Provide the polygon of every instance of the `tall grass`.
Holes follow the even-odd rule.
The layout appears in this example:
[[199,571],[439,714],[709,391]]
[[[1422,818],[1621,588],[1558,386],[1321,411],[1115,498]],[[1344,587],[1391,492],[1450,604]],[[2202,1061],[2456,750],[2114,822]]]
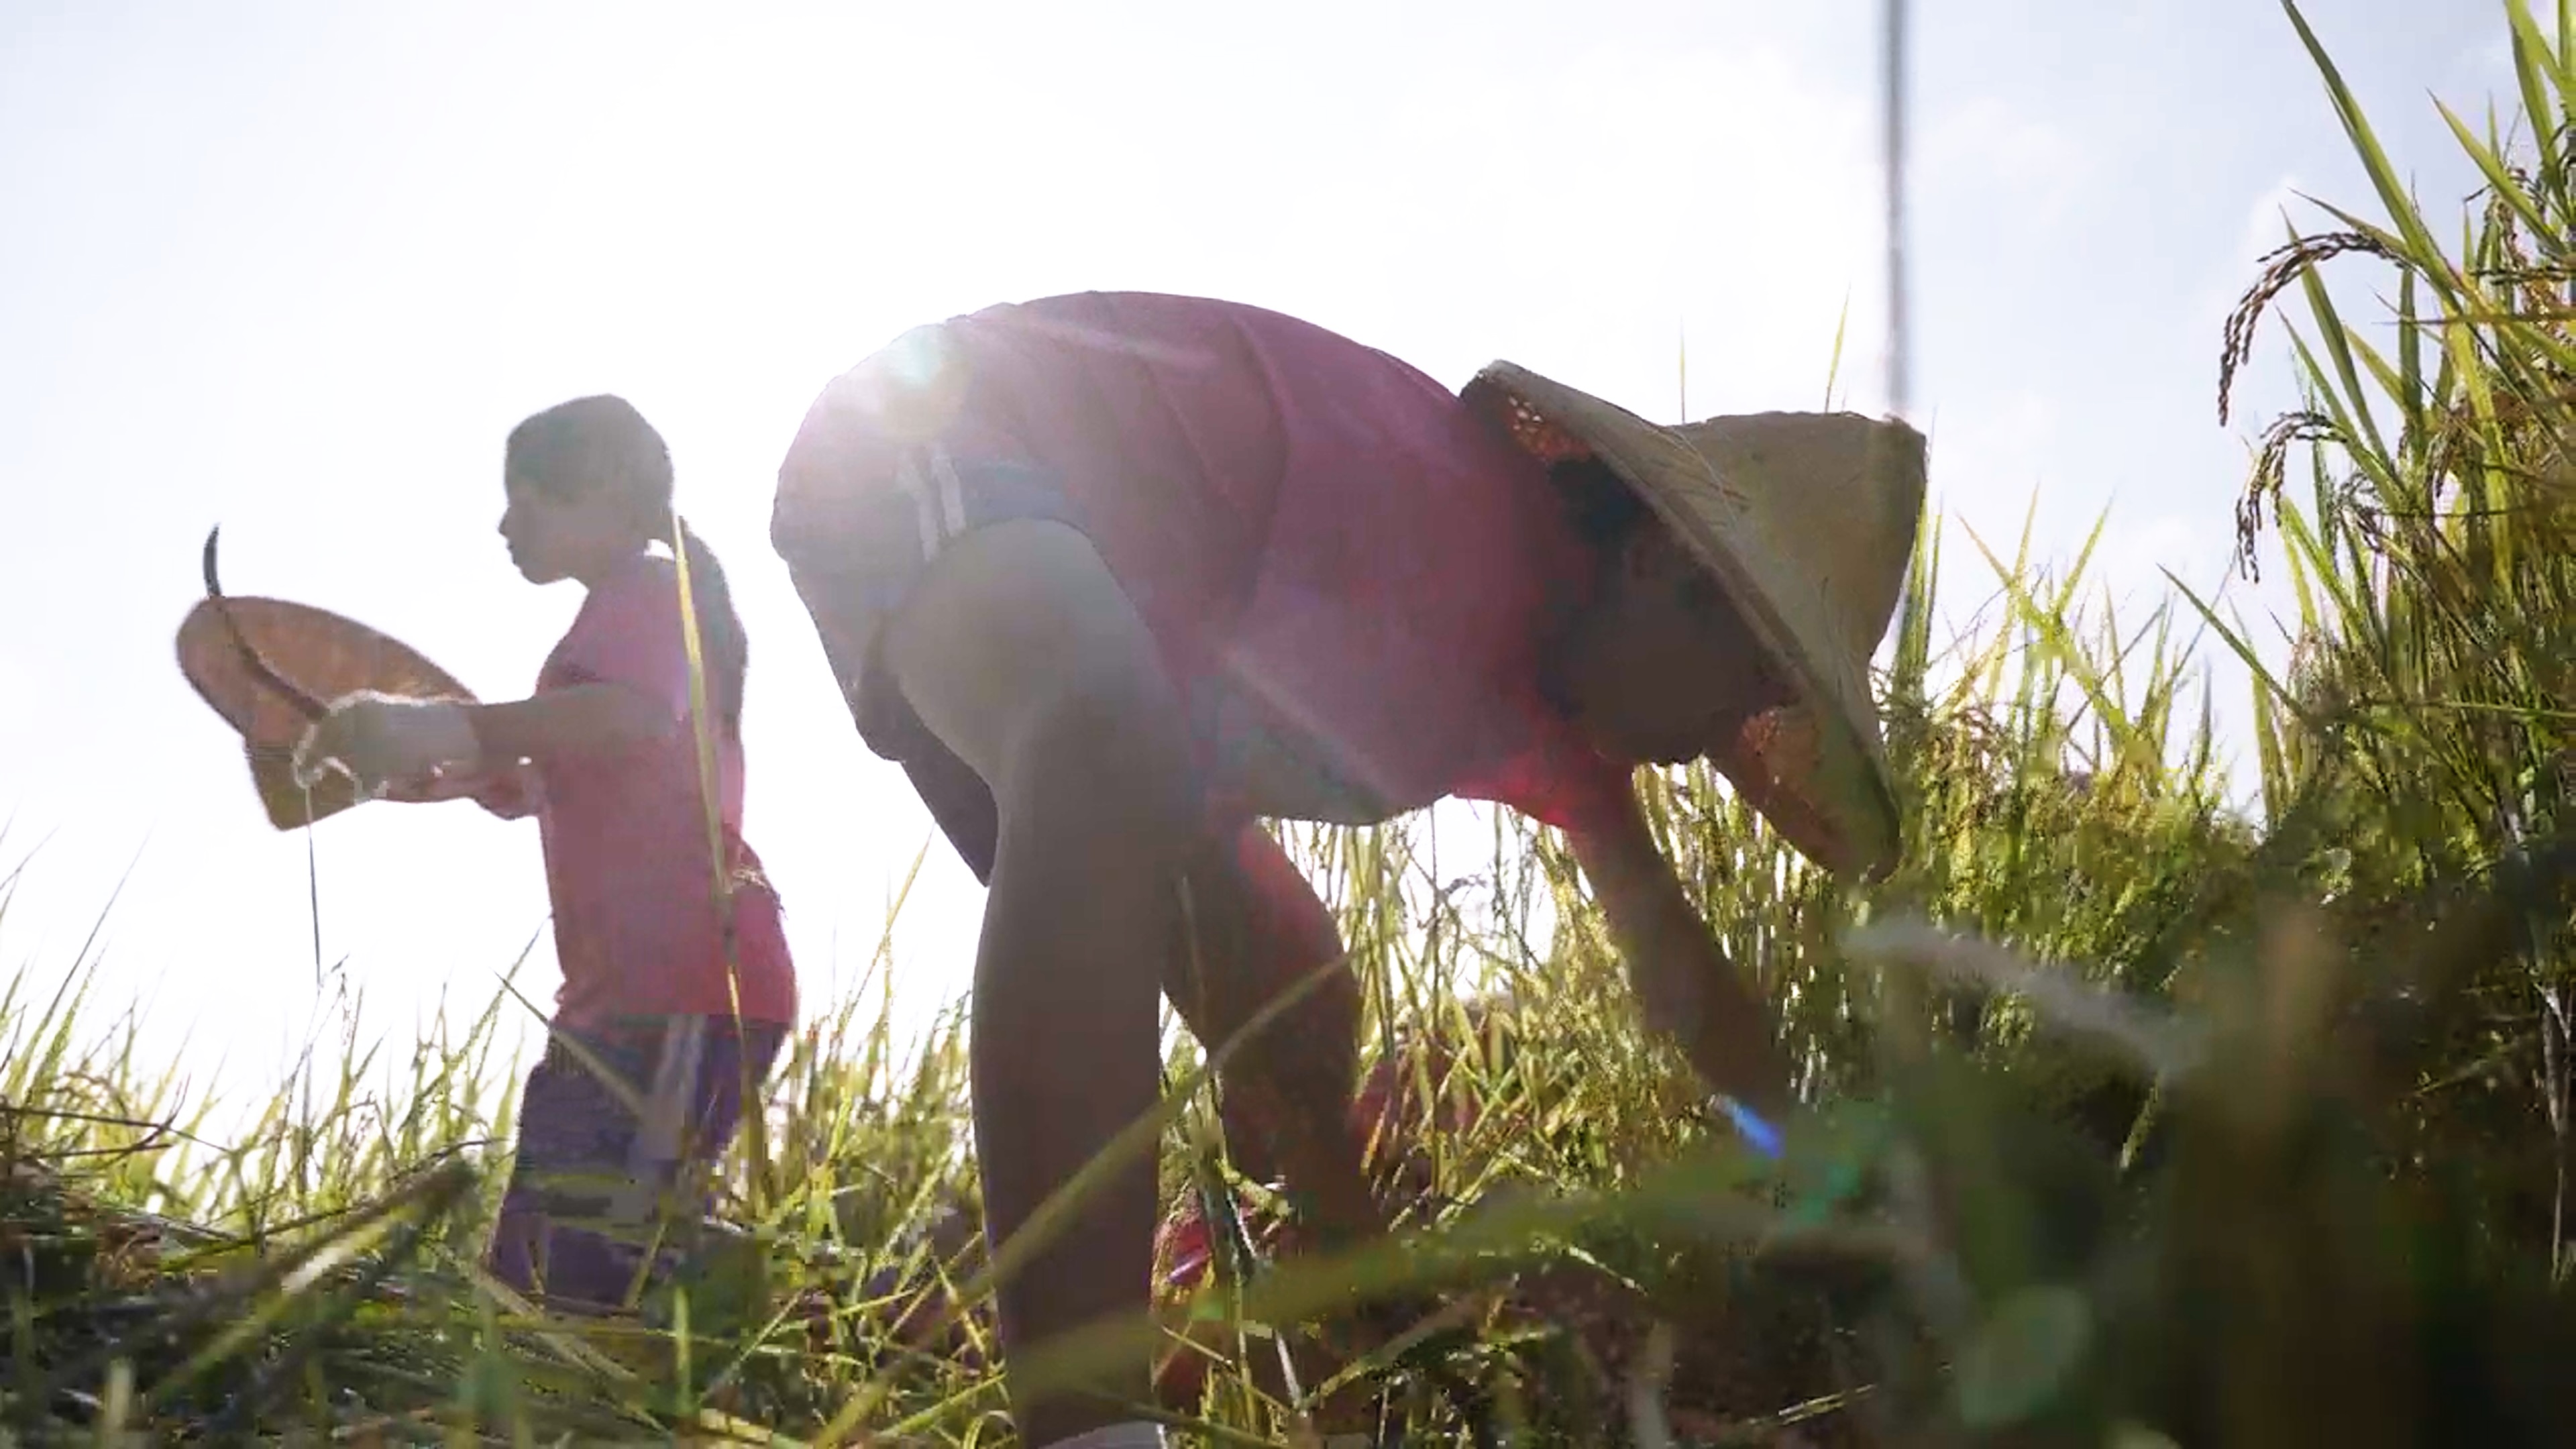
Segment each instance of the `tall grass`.
[[[2563,2],[2547,32],[2523,0],[2506,4],[2520,113],[2477,126],[2444,107],[2443,116],[2487,185],[2446,247],[2312,33],[2299,26],[2326,80],[2329,98],[2370,175],[2380,219],[2327,207],[2331,230],[2287,240],[2230,325],[2220,404],[2255,327],[2292,294],[2307,314],[2291,331],[2307,405],[2271,424],[2239,518],[2250,568],[2268,521],[2300,606],[2303,644],[2286,680],[2266,680],[2258,722],[2265,790],[2286,858],[2304,858],[2312,882],[2382,933],[2404,928],[2403,900],[2437,883],[2479,880],[2552,849],[2568,828],[2576,634],[2568,453],[2576,212],[2568,150],[2576,97],[2576,30]],[[2567,1260],[2570,1073],[2565,914],[2543,910],[2515,923],[2509,943],[2450,999],[2456,1009],[2426,1022],[2425,1085],[2408,1116],[2423,1143],[2476,1139],[2505,1156],[2545,1161],[2545,1194],[2523,1160],[2490,1202],[2518,1237],[2544,1236],[2562,1274]],[[2352,322],[2339,314],[2321,273],[2339,257],[2375,266],[2394,287],[2393,316]],[[2305,498],[2285,486],[2301,462]]]
[[[1776,1168],[1739,1155],[1680,1062],[1633,1021],[1601,922],[1560,839],[1499,818],[1486,859],[1438,858],[1423,824],[1281,832],[1342,920],[1377,1056],[1410,1078],[1389,1152],[1410,1194],[1401,1243],[1330,1261],[1280,1256],[1265,1193],[1232,1171],[1193,1043],[1175,1047],[1161,1161],[1169,1200],[1211,1222],[1214,1272],[1172,1301],[1160,1336],[1171,1415],[1208,1443],[1281,1443],[1304,1433],[1274,1338],[1350,1284],[1437,1310],[1359,1368],[1392,1442],[2223,1444],[2563,1443],[2576,1428],[2569,1308],[2571,919],[2568,432],[2576,307],[2576,29],[2510,0],[2520,115],[2455,132],[2490,184],[2447,251],[2294,7],[2287,7],[2374,182],[2377,221],[2348,208],[2272,257],[2224,339],[2229,381],[2262,319],[2287,304],[2305,405],[2270,425],[2242,518],[2248,558],[2289,572],[2303,634],[2285,677],[2267,671],[2246,627],[2189,596],[2125,619],[2088,583],[2089,548],[2053,567],[1937,525],[1924,529],[1879,684],[1908,823],[1902,867],[1865,894],[1810,871],[1704,767],[1641,776],[1653,823],[1728,951],[1769,993],[1816,1113]],[[321,1042],[238,1141],[200,1141],[208,1097],[137,1060],[121,1020],[100,1029],[76,971],[59,987],[27,975],[0,997],[0,1249],[10,1341],[0,1420],[25,1439],[264,1435],[389,1440],[1006,1443],[963,1109],[962,1021],[899,1043],[886,996],[863,991],[804,1027],[724,1175],[735,1232],[626,1324],[548,1319],[474,1269],[510,1131],[509,1102],[484,1095],[502,1003],[393,1062],[347,1037]],[[2262,818],[2227,809],[2201,667],[2215,646],[2254,665]],[[2380,266],[2395,280],[2393,331],[2343,319],[2319,276],[2327,264]],[[1988,608],[1942,607],[1932,583],[1963,538],[1993,578]]]

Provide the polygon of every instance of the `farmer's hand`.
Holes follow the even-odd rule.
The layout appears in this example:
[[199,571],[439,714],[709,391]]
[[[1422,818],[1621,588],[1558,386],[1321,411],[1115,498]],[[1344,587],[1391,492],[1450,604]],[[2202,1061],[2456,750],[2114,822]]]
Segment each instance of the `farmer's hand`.
[[397,698],[368,692],[342,698],[301,739],[293,757],[298,780],[310,785],[334,765],[347,773],[369,794],[381,794],[396,781],[417,784],[443,770],[471,771],[481,757],[481,746],[465,708],[453,702]]

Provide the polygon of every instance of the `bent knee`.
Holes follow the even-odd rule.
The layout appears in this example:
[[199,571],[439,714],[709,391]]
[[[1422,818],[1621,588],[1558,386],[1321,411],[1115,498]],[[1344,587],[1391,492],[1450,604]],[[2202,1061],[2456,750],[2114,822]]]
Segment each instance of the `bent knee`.
[[967,533],[941,552],[885,628],[882,657],[894,682],[923,723],[1003,796],[1072,772],[1096,783],[1095,789],[1161,792],[1185,779],[1190,764],[1178,695],[1163,666],[1157,643],[1116,578],[1085,535],[1060,523],[1016,519]]
[[1078,793],[1089,807],[1135,822],[1181,827],[1193,804],[1192,767],[1187,738],[1158,667],[1138,669],[1115,657],[1067,662],[1019,693],[1014,711],[997,729],[991,746],[997,753],[995,773],[987,778],[1004,806]]

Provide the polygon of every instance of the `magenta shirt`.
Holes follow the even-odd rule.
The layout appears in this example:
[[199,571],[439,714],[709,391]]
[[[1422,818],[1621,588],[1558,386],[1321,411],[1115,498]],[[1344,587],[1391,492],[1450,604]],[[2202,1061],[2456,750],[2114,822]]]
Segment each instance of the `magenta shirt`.
[[[538,693],[588,682],[611,682],[635,690],[668,710],[677,727],[661,740],[607,753],[567,754],[535,761],[542,785],[539,818],[562,982],[557,1017],[568,1025],[603,1025],[619,1017],[734,1013],[715,902],[675,566],[668,558],[640,554],[597,584],[539,674]],[[793,971],[774,892],[757,884],[735,887],[734,910],[740,1012],[747,1021],[791,1024],[797,1007]],[[723,835],[733,871],[758,870],[757,860],[740,838],[746,768],[740,743],[714,724]]]
[[1040,464],[1052,477],[1151,628],[1175,680],[1194,703],[1214,696],[1315,756],[1387,814],[1454,796],[1497,800],[1558,826],[1627,783],[1627,769],[1596,754],[1542,697],[1538,664],[1552,604],[1588,584],[1592,563],[1543,467],[1436,380],[1390,355],[1291,317],[1238,303],[1157,294],[1091,293],[993,307],[915,334],[910,345],[846,376],[816,406],[781,478],[776,526],[812,556],[828,557],[857,492],[893,474],[907,430],[935,432],[963,468],[979,459]]

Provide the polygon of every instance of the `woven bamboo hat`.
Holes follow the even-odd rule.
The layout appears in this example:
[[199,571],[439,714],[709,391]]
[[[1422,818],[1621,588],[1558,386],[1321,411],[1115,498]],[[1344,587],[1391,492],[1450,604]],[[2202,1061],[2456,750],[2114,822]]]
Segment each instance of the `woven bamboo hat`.
[[1545,462],[1595,457],[1630,485],[1713,576],[1798,697],[1793,704],[1756,716],[1709,758],[1794,847],[1830,871],[1867,878],[1885,873],[1899,854],[1899,814],[1868,679],[1869,660],[1889,625],[1912,551],[1925,495],[1924,438],[1905,423],[1850,414],[1766,413],[1666,427],[1505,361],[1482,370],[1463,392],[1469,405],[1500,420],[1518,444]]
[[[308,792],[295,781],[291,755],[319,705],[365,689],[397,696],[474,702],[472,692],[417,652],[368,626],[324,610],[273,598],[229,596],[202,600],[185,616],[176,637],[178,664],[194,690],[242,737],[254,784],[272,826],[287,831],[338,813],[363,799],[345,773],[330,772]],[[244,654],[246,645],[266,667],[271,680]]]

